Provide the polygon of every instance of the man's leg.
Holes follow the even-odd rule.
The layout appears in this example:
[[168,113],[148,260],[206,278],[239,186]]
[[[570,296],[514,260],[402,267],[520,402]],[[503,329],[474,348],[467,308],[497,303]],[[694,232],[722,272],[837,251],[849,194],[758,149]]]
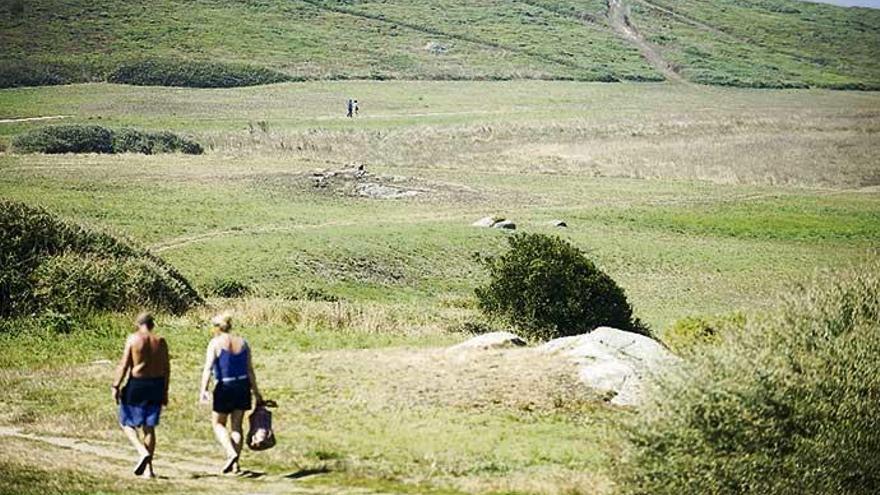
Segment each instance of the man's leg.
[[156,475],[153,470],[152,459],[155,450],[156,438],[155,427],[149,426],[143,426],[144,436],[144,445],[150,455],[150,459],[146,470],[143,476],[152,478]]
[[140,458],[134,470],[134,474],[139,476],[143,474],[150,460],[151,454],[139,437],[137,430],[133,427],[123,425],[122,428],[130,442],[138,452]]
[[150,453],[147,448],[144,444],[139,437],[137,430],[133,427],[123,425],[122,428],[126,436],[132,445],[137,451],[140,456],[142,457],[150,455]]

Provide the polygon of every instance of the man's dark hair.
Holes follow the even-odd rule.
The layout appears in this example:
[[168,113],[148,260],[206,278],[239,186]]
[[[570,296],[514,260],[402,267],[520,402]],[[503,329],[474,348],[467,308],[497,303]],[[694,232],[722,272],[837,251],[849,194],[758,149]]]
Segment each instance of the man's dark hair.
[[143,325],[147,327],[151,331],[154,327],[154,318],[150,313],[144,312],[138,315],[135,321],[136,326],[139,327]]

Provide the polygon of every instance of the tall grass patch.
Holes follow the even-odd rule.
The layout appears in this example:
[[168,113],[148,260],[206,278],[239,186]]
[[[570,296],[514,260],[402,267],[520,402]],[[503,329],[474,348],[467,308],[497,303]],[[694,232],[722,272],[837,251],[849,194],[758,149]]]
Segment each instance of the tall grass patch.
[[880,291],[880,263],[875,263],[834,279],[823,279],[811,287],[796,290],[777,313],[745,322],[715,347],[706,347],[676,371],[663,376],[652,403],[646,405],[628,430],[633,448],[622,472],[629,494],[724,494],[728,493],[821,494],[871,494],[880,491],[880,407]]

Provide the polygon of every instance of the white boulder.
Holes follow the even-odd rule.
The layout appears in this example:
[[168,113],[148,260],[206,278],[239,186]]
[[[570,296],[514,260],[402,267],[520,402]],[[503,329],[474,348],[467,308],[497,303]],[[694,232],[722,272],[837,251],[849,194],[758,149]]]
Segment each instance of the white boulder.
[[579,379],[586,385],[611,397],[610,402],[617,405],[635,406],[641,402],[645,381],[668,365],[676,363],[679,359],[656,341],[648,337],[608,327],[600,327],[587,334],[551,340],[539,347],[541,351],[558,354],[573,362],[578,368]]
[[504,221],[504,219],[500,219],[496,217],[491,216],[487,216],[476,221],[471,225],[475,227],[490,228],[498,222],[500,221]]

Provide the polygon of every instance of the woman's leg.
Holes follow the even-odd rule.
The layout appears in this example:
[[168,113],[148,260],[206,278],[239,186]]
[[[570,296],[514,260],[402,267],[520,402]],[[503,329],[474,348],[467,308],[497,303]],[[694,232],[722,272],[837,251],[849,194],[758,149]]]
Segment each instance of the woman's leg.
[[230,438],[237,454],[240,454],[243,444],[242,424],[245,411],[241,410],[235,410],[230,414],[231,423],[230,427],[231,431]]
[[228,414],[223,413],[212,412],[212,424],[216,439],[224,449],[228,458],[236,457],[236,452],[226,428]]
[[[236,456],[239,457],[243,446],[242,422],[245,411],[241,410],[234,410],[231,414],[231,423],[230,427],[231,431],[230,437],[236,452]],[[234,466],[234,472],[240,472],[240,465],[237,459]]]

